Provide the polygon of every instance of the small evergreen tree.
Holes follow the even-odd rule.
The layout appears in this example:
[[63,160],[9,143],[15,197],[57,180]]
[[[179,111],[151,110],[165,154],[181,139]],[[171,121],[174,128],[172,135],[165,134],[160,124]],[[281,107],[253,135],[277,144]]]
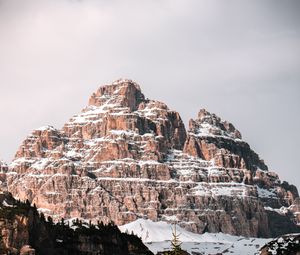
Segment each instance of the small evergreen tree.
[[48,221],[50,225],[53,225],[53,220],[51,216],[48,216],[47,218],[47,222]]
[[45,219],[45,217],[42,211],[40,214],[40,218],[42,222],[43,222],[47,221]]
[[31,204],[27,198],[25,203],[27,207],[30,207]]
[[98,221],[97,225],[99,230],[103,230],[104,226],[104,225],[102,221]]
[[176,222],[174,225],[174,228],[172,232],[173,240],[172,238],[171,244],[172,250],[172,254],[177,255],[181,254],[182,250],[181,247],[182,241],[181,243],[179,239],[180,233],[179,235],[176,231]]

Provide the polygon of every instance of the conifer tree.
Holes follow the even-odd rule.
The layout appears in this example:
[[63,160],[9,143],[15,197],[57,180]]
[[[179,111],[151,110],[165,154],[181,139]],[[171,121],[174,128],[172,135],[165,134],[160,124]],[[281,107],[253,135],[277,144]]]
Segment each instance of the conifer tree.
[[42,211],[40,214],[40,218],[42,222],[43,222],[47,221],[45,219],[45,217]]
[[47,220],[51,226],[52,224],[53,226],[53,220],[51,216],[48,216]]
[[173,228],[172,234],[173,238],[171,242],[172,250],[172,254],[177,255],[179,255],[181,252],[182,251],[181,247],[182,241],[181,243],[179,239],[180,233],[179,235],[176,231],[176,222],[174,225],[174,230]]

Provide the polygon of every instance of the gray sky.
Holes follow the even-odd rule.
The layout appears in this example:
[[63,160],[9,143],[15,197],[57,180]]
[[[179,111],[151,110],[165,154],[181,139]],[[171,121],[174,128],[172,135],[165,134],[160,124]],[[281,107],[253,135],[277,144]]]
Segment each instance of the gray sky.
[[131,78],[140,84],[146,97],[163,101],[180,113],[186,124],[189,118],[195,117],[200,108],[205,108],[232,122],[242,133],[244,138],[279,176],[300,187],[299,155],[300,137],[300,99],[300,1],[266,1],[182,0],[126,0],[95,1],[89,0],[64,0],[34,1],[0,0],[0,112],[1,116],[0,139],[0,157],[9,162],[24,138],[35,128],[48,124],[59,128],[74,114],[78,112],[85,106],[90,95],[101,84],[111,82],[121,77]]

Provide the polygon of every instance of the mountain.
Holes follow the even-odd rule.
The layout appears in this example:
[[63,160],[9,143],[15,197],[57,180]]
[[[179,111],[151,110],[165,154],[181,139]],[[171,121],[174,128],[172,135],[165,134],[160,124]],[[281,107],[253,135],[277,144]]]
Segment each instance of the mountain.
[[33,255],[37,254],[44,255],[62,254],[67,255],[83,254],[90,255],[102,254],[105,255],[149,255],[153,254],[148,249],[137,236],[121,233],[116,225],[104,225],[100,223],[96,225],[86,224],[75,220],[73,224],[62,222],[54,224],[50,217],[47,222],[43,214],[39,214],[36,208],[31,206],[29,202],[24,203],[16,200],[8,193],[4,192],[0,194],[0,254],[8,254]]
[[296,187],[280,180],[277,174],[268,170],[267,166],[242,138],[241,134],[232,124],[205,110],[201,110],[196,118],[190,121],[187,131],[178,112],[168,109],[164,103],[148,99],[143,94],[138,84],[130,80],[120,79],[109,85],[102,86],[90,97],[88,105],[78,114],[74,116],[60,129],[48,126],[34,130],[23,142],[5,173],[3,182],[15,198],[23,200],[27,199],[46,215],[58,221],[62,218],[80,218],[109,223],[112,219],[118,226],[143,218],[159,221],[176,222],[183,228],[196,233],[213,232],[221,232],[236,235],[259,237],[270,237],[292,232],[299,232],[300,212],[300,201]]

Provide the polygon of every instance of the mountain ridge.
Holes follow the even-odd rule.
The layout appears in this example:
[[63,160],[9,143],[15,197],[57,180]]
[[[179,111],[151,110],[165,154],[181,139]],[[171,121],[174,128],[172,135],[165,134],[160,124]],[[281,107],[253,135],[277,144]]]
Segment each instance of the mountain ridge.
[[[187,131],[179,114],[171,110],[163,103],[145,98],[141,91],[140,86],[131,80],[121,79],[109,85],[101,87],[91,96],[87,107],[68,121],[61,130],[48,126],[35,130],[24,141],[17,152],[15,158],[6,171],[5,180],[9,191],[19,199],[28,199],[34,203],[47,215],[51,215],[54,219],[80,217],[93,220],[114,221],[120,225],[144,217],[154,220],[176,220],[186,229],[201,233],[208,231],[251,236],[273,236],[288,231],[297,231],[299,220],[299,196],[296,187],[280,181],[277,174],[267,171],[267,166],[242,138],[240,133],[232,124],[205,110],[201,110],[195,120],[191,120]],[[287,229],[272,227],[272,220],[278,216],[285,218]]]

